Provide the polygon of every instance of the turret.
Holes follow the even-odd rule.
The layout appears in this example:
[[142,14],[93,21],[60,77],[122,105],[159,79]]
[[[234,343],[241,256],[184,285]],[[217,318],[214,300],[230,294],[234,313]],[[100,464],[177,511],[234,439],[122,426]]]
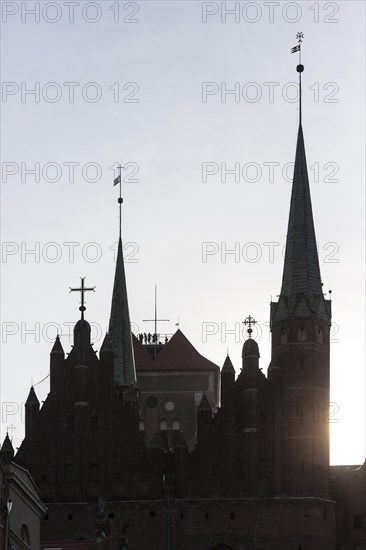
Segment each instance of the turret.
[[172,440],[172,445],[174,452],[174,456],[175,470],[177,475],[176,484],[176,490],[178,498],[185,498],[187,494],[188,486],[187,456],[188,454],[188,445],[186,439],[182,430],[174,430]]
[[234,408],[234,394],[235,374],[235,370],[230,359],[229,355],[227,355],[222,368],[221,373],[221,408],[226,410]]
[[258,345],[256,341],[252,338],[248,338],[243,344],[242,357],[242,367],[244,371],[248,371],[260,368],[259,367],[259,361],[260,355]]
[[1,447],[0,454],[0,461],[4,463],[9,463],[13,460],[14,456],[14,451],[12,443],[9,437],[8,432]]
[[91,328],[89,323],[83,318],[75,324],[74,331],[74,346],[75,350],[86,355],[87,350],[88,350],[91,343],[91,338],[90,340],[91,332]]
[[65,354],[59,337],[58,334],[53,345],[50,355],[50,391],[54,396],[60,387],[63,373],[62,372],[62,368],[64,361]]
[[205,392],[204,392],[198,408],[197,432],[198,440],[199,468],[200,493],[201,497],[207,496],[209,489],[209,483],[211,472],[211,461],[212,457],[211,440],[211,435],[212,409]]
[[39,410],[40,404],[35,392],[33,386],[32,386],[25,404],[25,433],[26,437],[34,435],[38,425],[39,414]]
[[233,486],[233,473],[235,466],[235,378],[235,371],[229,356],[227,356],[221,371],[221,409],[222,429],[221,454],[220,461],[222,465],[222,492],[227,497],[232,496]]

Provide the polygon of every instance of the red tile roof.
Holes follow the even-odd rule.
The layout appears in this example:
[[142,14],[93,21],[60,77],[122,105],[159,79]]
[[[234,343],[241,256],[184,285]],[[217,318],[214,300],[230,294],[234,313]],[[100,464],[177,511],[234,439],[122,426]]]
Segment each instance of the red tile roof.
[[189,370],[202,369],[219,369],[219,367],[201,355],[194,347],[185,336],[179,328],[177,331],[158,354],[155,360],[145,349],[143,345],[134,336],[133,340],[135,356],[135,361],[137,370],[170,370],[185,369]]
[[135,361],[136,369],[141,369],[148,368],[152,365],[153,359],[151,355],[144,347],[136,337],[132,333],[132,339]]

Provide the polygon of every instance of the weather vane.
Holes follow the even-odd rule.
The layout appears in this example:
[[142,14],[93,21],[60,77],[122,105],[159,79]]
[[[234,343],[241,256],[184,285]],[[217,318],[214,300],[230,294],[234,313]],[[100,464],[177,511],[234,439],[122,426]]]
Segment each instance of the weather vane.
[[257,322],[250,314],[243,322],[244,325],[248,325],[247,333],[248,333],[250,339],[253,332],[253,331],[251,327],[257,323]]
[[120,165],[117,166],[117,167],[119,171],[118,177],[114,179],[113,186],[115,186],[119,184],[119,196],[118,200],[119,208],[119,236],[121,239],[121,235],[122,215],[121,211],[122,207],[123,199],[121,195],[122,174],[121,171],[123,167],[124,170],[124,166]]
[[299,52],[299,64],[298,64],[296,69],[299,74],[299,120],[301,126],[302,116],[302,91],[301,74],[304,70],[304,66],[301,63],[301,47],[302,39],[304,38],[304,34],[301,32],[296,33],[296,38],[298,42],[298,45],[292,48],[291,49],[291,53]]

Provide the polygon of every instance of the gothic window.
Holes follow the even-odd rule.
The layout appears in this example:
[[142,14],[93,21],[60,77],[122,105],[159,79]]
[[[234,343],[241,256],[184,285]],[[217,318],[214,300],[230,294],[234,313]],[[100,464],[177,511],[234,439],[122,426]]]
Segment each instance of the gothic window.
[[21,540],[27,544],[29,547],[30,545],[30,537],[28,528],[26,524],[23,524],[21,528],[20,537],[21,535]]
[[69,482],[74,481],[74,468],[73,464],[65,464],[64,469],[64,480],[65,482]]
[[89,465],[89,481],[99,481],[99,464],[95,464],[95,463]]
[[164,431],[168,429],[168,424],[166,420],[161,420],[159,425],[159,429]]
[[144,432],[145,430],[145,422],[143,420],[139,420],[139,430],[140,432]]
[[323,343],[323,333],[322,329],[318,326],[315,327],[316,333],[316,338],[317,342],[322,343]]
[[306,341],[307,339],[307,333],[306,329],[304,325],[300,325],[298,329],[297,336],[297,340],[300,341]]
[[280,339],[281,346],[282,345],[286,343],[287,343],[287,331],[285,327],[284,326],[281,330]]
[[180,420],[176,419],[174,421],[173,419],[172,425],[172,429],[175,430],[181,430],[181,424]]

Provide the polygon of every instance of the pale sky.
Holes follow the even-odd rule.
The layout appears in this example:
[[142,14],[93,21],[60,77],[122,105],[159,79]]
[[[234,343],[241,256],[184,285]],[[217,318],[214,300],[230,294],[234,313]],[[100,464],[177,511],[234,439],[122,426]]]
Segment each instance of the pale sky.
[[142,321],[154,315],[154,283],[158,286],[158,315],[171,321],[160,324],[159,331],[173,333],[177,324],[202,355],[221,366],[228,351],[238,374],[240,370],[244,319],[250,313],[258,322],[257,337],[261,354],[261,366],[265,373],[270,359],[269,304],[280,292],[291,186],[298,120],[296,89],[298,54],[290,54],[298,32],[303,31],[303,125],[324,293],[332,289],[333,321],[331,355],[331,400],[336,422],[331,424],[331,464],[358,464],[365,458],[364,263],[364,103],[365,61],[364,2],[226,2],[227,13],[220,2],[107,2],[2,2],[2,272],[1,441],[10,425],[16,447],[25,435],[22,408],[32,382],[41,402],[49,391],[49,370],[49,353],[58,329],[66,353],[70,351],[72,327],[79,317],[77,295],[68,291],[85,275],[87,286],[96,286],[96,293],[88,293],[86,317],[92,325],[97,350],[108,324],[114,271],[113,245],[118,237],[117,188],[113,188],[113,165],[129,163],[123,174],[123,232],[131,321],[136,332],[154,329]]

